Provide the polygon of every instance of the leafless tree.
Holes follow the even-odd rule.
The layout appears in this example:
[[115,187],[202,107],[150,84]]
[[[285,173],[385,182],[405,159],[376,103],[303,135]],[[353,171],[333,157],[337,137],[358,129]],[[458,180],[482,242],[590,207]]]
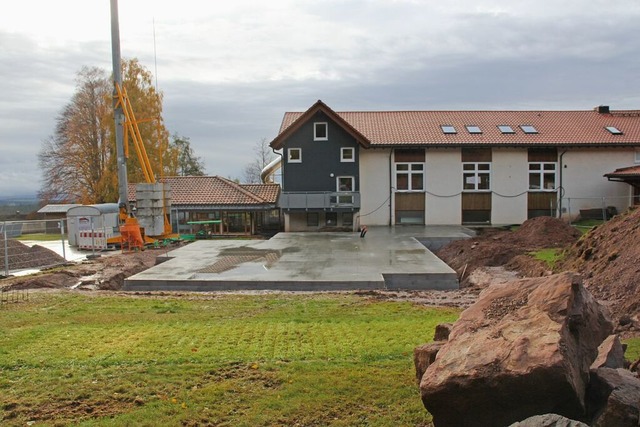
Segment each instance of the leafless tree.
[[267,166],[276,156],[271,149],[267,140],[264,138],[254,145],[253,151],[255,156],[253,161],[245,166],[243,177],[243,183],[261,183],[261,173],[265,166]]

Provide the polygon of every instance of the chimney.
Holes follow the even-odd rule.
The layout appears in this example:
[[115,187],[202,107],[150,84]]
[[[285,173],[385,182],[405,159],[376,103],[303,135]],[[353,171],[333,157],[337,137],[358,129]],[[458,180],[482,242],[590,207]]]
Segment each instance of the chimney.
[[595,108],[598,113],[601,114],[609,114],[610,112],[610,107],[607,105],[601,105]]

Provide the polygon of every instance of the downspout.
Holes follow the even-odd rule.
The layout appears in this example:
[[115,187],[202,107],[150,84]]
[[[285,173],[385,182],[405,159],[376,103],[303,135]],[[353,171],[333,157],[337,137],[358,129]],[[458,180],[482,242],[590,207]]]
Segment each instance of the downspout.
[[563,177],[563,156],[566,154],[567,150],[566,148],[560,155],[559,158],[559,183],[558,190],[559,188],[558,214],[558,218],[562,218],[562,200],[564,196]]
[[389,227],[392,227],[392,220],[393,192],[393,175],[392,162],[393,148],[390,149],[389,160],[389,189],[390,193],[389,200]]

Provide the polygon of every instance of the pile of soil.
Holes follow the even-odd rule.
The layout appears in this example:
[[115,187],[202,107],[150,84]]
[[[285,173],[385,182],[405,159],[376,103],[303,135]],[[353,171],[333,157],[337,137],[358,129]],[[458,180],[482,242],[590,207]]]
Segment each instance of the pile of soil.
[[571,270],[579,272],[583,276],[585,286],[595,297],[609,307],[614,318],[618,323],[618,332],[622,332],[640,328],[640,294],[637,289],[640,284],[640,244],[640,209],[631,209],[592,230],[575,244],[569,248],[564,262],[559,267],[563,270]]
[[562,248],[570,245],[577,241],[580,236],[580,232],[563,221],[559,219],[548,217],[538,217],[526,221],[514,231],[502,229],[489,229],[483,230],[474,238],[455,241],[439,250],[436,254],[459,274],[461,287],[470,286],[469,277],[476,269],[483,267],[496,267],[503,266],[520,271],[527,276],[539,276],[547,273],[548,267],[543,263],[525,255],[529,252],[545,248]]
[[[37,245],[30,247],[17,240],[10,239],[6,241],[6,252],[8,255],[8,266],[9,270],[27,269],[32,269],[62,264],[66,262],[64,258],[53,251],[41,246]],[[5,242],[0,242],[0,259],[2,263],[2,268],[4,271],[5,249]]]

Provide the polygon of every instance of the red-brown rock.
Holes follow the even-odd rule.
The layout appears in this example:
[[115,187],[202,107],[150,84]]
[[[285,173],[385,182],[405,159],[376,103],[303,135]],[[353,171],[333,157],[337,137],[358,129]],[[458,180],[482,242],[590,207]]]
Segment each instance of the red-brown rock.
[[434,341],[447,341],[450,334],[452,327],[453,329],[453,324],[451,323],[441,323],[443,324],[438,324],[435,329],[434,337]]
[[414,362],[416,373],[416,378],[419,385],[426,369],[434,362],[438,352],[443,345],[444,345],[444,341],[438,341],[430,343],[419,346],[414,349]]
[[606,338],[598,348],[598,354],[595,361],[591,365],[590,369],[596,369],[604,367],[613,369],[624,368],[625,364],[624,351],[622,344],[617,335],[611,335]]
[[591,425],[595,427],[638,427],[640,423],[640,380],[630,371],[623,369],[600,368],[591,371],[591,381],[588,391],[589,408],[591,413],[592,419]]
[[434,362],[427,368],[420,385],[424,405],[433,416],[435,427],[469,425],[504,426],[537,414],[554,413],[576,420],[585,420],[585,393],[589,375],[589,367],[596,357],[599,345],[612,331],[613,327],[606,310],[583,287],[579,276],[566,273],[542,278],[527,279],[491,286],[482,292],[477,302],[462,313],[452,330],[447,343],[442,346]]

